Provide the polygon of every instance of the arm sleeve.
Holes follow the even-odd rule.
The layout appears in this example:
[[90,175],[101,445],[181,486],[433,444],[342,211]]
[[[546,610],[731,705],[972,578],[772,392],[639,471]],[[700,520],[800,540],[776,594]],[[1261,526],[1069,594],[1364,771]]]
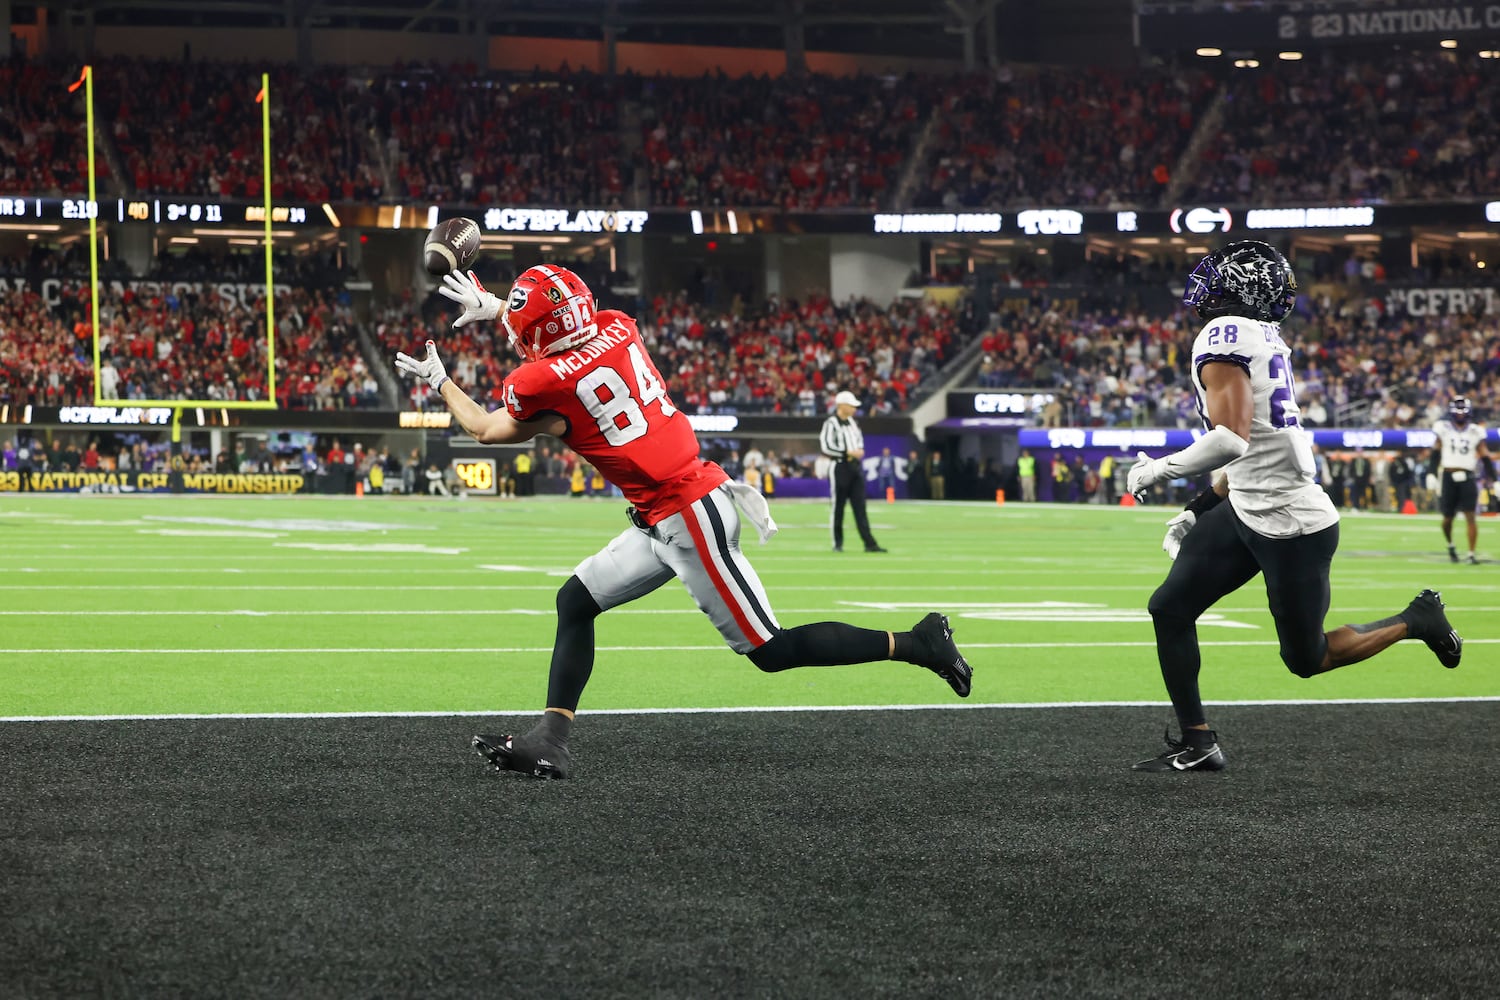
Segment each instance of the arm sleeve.
[[1218,426],[1203,435],[1190,446],[1166,457],[1164,467],[1170,478],[1192,477],[1220,467],[1244,455],[1250,443],[1224,426]]

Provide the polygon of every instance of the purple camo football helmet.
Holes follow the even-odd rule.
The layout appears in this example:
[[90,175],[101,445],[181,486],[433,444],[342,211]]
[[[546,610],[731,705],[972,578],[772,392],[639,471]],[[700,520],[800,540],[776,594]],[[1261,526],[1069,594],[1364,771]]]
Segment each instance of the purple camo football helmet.
[[1205,319],[1234,314],[1270,322],[1280,322],[1289,312],[1295,301],[1297,283],[1288,260],[1274,247],[1259,241],[1237,241],[1229,244],[1205,256],[1189,275],[1183,301]]

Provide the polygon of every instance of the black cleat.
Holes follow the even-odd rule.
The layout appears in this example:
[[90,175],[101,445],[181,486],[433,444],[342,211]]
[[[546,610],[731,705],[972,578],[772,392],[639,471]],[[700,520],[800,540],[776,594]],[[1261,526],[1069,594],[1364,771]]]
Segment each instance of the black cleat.
[[953,633],[947,617],[936,612],[929,614],[912,628],[914,662],[936,673],[946,681],[960,697],[968,697],[971,691],[972,669],[953,642]]
[[1408,630],[1408,637],[1422,640],[1446,668],[1455,668],[1460,664],[1463,640],[1446,619],[1445,607],[1438,592],[1426,588],[1414,599],[1400,617],[1405,620]]
[[1195,771],[1220,771],[1226,767],[1226,759],[1218,745],[1215,731],[1186,730],[1183,741],[1172,740],[1169,731],[1163,734],[1168,750],[1156,757],[1132,764],[1132,770],[1150,772]]
[[1480,562],[1475,552],[1471,551],[1468,555],[1466,560],[1468,564],[1476,565]]
[[840,544],[835,544],[832,551],[838,553],[843,551],[843,546]]
[[1451,545],[1448,548],[1448,554],[1451,562],[1456,563],[1460,562],[1460,558],[1458,554],[1455,546]]
[[876,544],[871,546],[866,546],[864,551],[872,553],[886,553],[888,550]]
[[548,743],[529,736],[514,737],[509,735],[494,736],[480,734],[472,738],[471,745],[499,771],[512,771],[539,779],[566,779],[570,771],[570,754],[566,747]]

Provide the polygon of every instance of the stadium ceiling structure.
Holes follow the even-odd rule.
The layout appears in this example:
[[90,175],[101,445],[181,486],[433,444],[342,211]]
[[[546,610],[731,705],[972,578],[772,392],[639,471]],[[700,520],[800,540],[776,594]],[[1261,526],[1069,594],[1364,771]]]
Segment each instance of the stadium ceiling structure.
[[807,50],[887,53],[963,60],[1048,58],[1048,50],[1077,53],[1080,41],[1107,39],[1117,52],[1120,38],[1131,38],[1132,0],[835,0],[213,0],[58,0],[38,5],[78,23],[103,24],[362,29],[463,34],[485,33],[689,44],[765,47],[799,46]]
[[475,22],[566,23],[579,26],[612,24],[623,27],[659,24],[698,26],[764,24],[779,26],[795,19],[807,24],[850,24],[919,25],[955,23],[981,16],[984,9],[1000,5],[1004,0],[741,0],[425,0],[217,0],[209,5],[193,0],[65,0],[61,3],[44,5],[56,9],[91,10],[102,16],[105,12],[192,14],[205,19],[239,15],[265,18],[286,25],[306,19],[341,26],[410,30],[434,23],[471,24]]

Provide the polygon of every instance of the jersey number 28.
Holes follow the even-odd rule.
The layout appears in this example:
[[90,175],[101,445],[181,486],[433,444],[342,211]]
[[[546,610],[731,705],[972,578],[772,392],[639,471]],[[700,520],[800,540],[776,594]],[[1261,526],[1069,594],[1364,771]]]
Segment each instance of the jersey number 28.
[[622,446],[643,436],[648,431],[648,421],[643,409],[655,402],[665,417],[671,417],[677,410],[668,400],[663,384],[650,365],[638,344],[632,344],[627,348],[638,392],[633,394],[624,377],[612,367],[600,366],[578,380],[576,393],[583,406],[596,421],[601,432],[611,446]]
[[1283,357],[1278,354],[1272,354],[1268,360],[1268,376],[1276,385],[1269,398],[1269,420],[1273,427],[1280,428],[1300,426],[1298,409],[1295,398],[1295,388],[1291,372]]

